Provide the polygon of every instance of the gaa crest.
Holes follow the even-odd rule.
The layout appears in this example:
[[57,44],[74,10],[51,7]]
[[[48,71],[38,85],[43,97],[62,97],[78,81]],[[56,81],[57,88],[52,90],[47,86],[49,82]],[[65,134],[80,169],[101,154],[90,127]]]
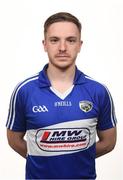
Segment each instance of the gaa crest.
[[80,101],[79,104],[80,109],[85,112],[87,112],[91,111],[93,107],[93,103],[89,101]]

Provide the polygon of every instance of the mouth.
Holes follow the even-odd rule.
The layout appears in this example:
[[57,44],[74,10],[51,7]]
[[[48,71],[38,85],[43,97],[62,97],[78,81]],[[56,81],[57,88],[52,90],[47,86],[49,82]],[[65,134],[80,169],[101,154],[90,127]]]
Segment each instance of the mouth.
[[69,56],[67,55],[56,55],[57,58],[69,58]]

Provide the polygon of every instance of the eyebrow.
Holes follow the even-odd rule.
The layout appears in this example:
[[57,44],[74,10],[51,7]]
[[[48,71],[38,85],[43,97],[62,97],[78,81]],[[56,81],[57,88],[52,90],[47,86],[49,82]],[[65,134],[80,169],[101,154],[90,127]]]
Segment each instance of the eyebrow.
[[[69,36],[64,39],[77,39],[77,37],[75,36]],[[60,39],[60,37],[56,36],[52,36],[50,37],[48,38],[50,39],[54,39],[52,38],[56,39]]]
[[53,36],[49,37],[49,39],[53,39],[53,38],[57,39],[60,38],[56,36]]
[[77,37],[75,36],[69,36],[65,39],[77,39]]

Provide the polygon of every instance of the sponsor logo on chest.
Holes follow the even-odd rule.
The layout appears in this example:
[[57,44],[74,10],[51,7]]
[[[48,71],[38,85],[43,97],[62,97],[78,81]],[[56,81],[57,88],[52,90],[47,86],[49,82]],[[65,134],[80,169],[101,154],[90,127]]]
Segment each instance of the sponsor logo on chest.
[[90,132],[88,128],[60,128],[56,129],[41,129],[37,131],[36,136],[36,142],[38,146],[41,150],[48,151],[58,152],[59,151],[70,151],[83,149],[87,148],[90,140]]

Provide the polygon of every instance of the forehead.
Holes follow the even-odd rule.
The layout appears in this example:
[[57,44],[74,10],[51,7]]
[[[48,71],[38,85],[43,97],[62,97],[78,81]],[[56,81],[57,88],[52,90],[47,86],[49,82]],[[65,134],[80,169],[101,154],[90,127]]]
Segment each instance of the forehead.
[[80,33],[77,27],[74,23],[70,22],[56,22],[52,24],[48,27],[47,32],[46,34],[50,36],[64,36],[62,35],[69,36],[76,36],[80,35]]

